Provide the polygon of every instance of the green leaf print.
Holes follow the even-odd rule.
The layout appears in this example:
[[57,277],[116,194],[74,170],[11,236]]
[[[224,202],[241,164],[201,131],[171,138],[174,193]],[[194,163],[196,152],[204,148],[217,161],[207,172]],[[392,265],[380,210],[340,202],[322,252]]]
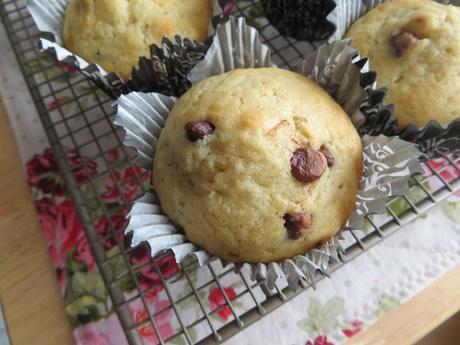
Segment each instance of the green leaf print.
[[115,277],[123,277],[119,281],[120,286],[124,292],[129,292],[135,288],[135,284],[131,277],[129,273],[129,269],[122,255],[117,255],[120,251],[119,247],[115,246],[107,252],[109,258],[110,256],[109,262],[110,266]]
[[186,345],[186,342],[184,338],[182,337],[184,336],[178,336],[170,340],[168,340],[168,343],[174,345]]
[[108,298],[106,289],[103,281],[98,271],[93,272],[75,272],[69,279],[66,289],[65,296],[65,308],[71,324],[74,327],[96,321],[110,314],[111,312],[107,304]]
[[182,300],[178,303],[179,308],[182,310],[188,310],[193,308],[196,307],[197,303],[198,303],[197,299],[195,295],[192,295]]
[[441,207],[444,214],[452,220],[455,224],[460,224],[460,202],[444,202]]
[[400,303],[397,298],[387,294],[380,294],[382,295],[378,296],[378,302],[377,300],[378,306],[376,312],[376,317],[379,318],[390,311],[396,308]]
[[196,329],[197,328],[189,328],[188,331],[190,337],[193,343],[195,343],[197,341],[198,337],[198,333]]
[[[394,212],[398,216],[411,209],[410,204],[402,197],[394,199],[388,206],[392,212]],[[421,187],[416,187],[411,189],[409,193],[408,197],[412,202],[416,204],[416,203],[421,201],[426,198],[426,194]],[[425,181],[421,184],[428,190],[432,189],[431,188],[428,181]]]
[[70,321],[72,327],[76,328],[80,325],[89,323],[97,321],[101,318],[101,314],[98,307],[99,301],[92,296],[83,296],[77,299],[72,303],[65,306],[66,313]]
[[406,211],[410,210],[410,206],[404,198],[400,197],[392,201],[388,206],[389,208],[397,217]]
[[77,272],[81,271],[86,272],[87,268],[86,264],[82,263],[73,259],[75,253],[76,253],[77,249],[78,248],[74,247],[69,252],[66,259],[66,275],[69,276],[73,276],[74,273]]
[[343,299],[338,297],[333,297],[323,305],[321,303],[318,299],[313,298],[308,309],[308,317],[301,320],[296,325],[301,329],[307,332],[311,336],[327,333],[335,329],[339,325],[338,316],[345,312],[345,304]]
[[107,295],[107,292],[103,280],[98,271],[93,272],[76,272],[69,280],[67,287],[66,294],[65,298],[66,304],[70,304],[75,300],[83,296],[92,296],[100,302],[105,303]]

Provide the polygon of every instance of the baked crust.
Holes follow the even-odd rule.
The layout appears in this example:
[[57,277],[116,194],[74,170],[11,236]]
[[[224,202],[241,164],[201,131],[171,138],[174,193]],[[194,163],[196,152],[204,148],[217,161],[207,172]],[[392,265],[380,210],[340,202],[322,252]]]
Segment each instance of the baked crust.
[[[239,69],[204,80],[195,85],[178,100],[167,120],[156,147],[153,175],[154,186],[164,211],[174,222],[184,229],[189,240],[213,254],[233,262],[269,262],[295,256],[334,236],[352,215],[362,170],[362,145],[359,135],[344,110],[318,85],[302,75],[277,68]],[[318,150],[323,146],[332,153],[336,162],[316,181],[304,184],[293,177],[290,162],[293,152],[302,146]],[[286,213],[306,212],[312,215],[312,225],[301,238],[294,240],[288,237],[283,218]],[[196,141],[190,141],[184,127],[192,121],[206,121],[214,126],[214,132]]]
[[[389,90],[387,102],[396,104],[396,113],[402,128],[411,122],[420,128],[433,119],[445,125],[460,116],[460,46],[460,7],[445,5],[429,0],[393,0],[376,7],[355,22],[347,33],[347,37],[352,38],[352,45],[358,49],[361,56],[369,58],[370,66],[378,73],[378,86],[386,86]],[[396,55],[390,43],[391,38],[402,32],[408,32],[419,38],[400,56]]]
[[205,41],[208,36],[208,29],[212,16],[212,8],[210,0],[71,0],[66,10],[64,26],[64,40],[67,47],[73,52],[90,62],[100,64],[107,72],[116,72],[125,80],[129,79],[133,67],[138,66],[138,59],[142,56],[149,56],[149,48],[151,44],[161,45],[163,36],[171,38],[177,35],[199,41]]

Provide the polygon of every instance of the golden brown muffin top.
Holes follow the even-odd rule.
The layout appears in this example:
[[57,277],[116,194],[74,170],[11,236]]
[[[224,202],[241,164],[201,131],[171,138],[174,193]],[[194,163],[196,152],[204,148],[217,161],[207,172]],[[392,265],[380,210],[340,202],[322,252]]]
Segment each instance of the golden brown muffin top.
[[176,34],[181,36],[200,41],[206,40],[212,15],[212,7],[209,0],[71,0],[67,8],[64,26],[64,42],[69,49],[89,62],[96,63],[103,67],[107,72],[116,72],[125,80],[130,77],[132,67],[137,66],[139,57],[150,55],[149,48],[151,44],[161,45],[161,41],[164,36],[171,38]]

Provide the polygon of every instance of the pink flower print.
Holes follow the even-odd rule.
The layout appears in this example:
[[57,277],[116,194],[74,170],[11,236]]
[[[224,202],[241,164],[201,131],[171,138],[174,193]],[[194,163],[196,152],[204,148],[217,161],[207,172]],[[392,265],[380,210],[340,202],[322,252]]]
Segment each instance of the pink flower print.
[[122,172],[117,170],[113,172],[113,176],[110,176],[105,183],[101,186],[100,191],[102,200],[107,204],[120,203],[123,201],[122,195],[119,193],[122,193],[127,202],[132,202],[137,194],[139,187],[140,189],[139,183],[135,176],[136,174],[139,178],[140,182],[146,182],[150,180],[150,175],[147,171],[143,171],[141,167],[137,165],[134,165],[134,170],[132,167],[128,167]]
[[[226,304],[224,296],[220,288],[219,287],[215,287],[208,296],[209,301],[212,309],[215,309]],[[228,306],[224,306],[216,313],[220,318],[224,320],[228,320],[232,313]],[[234,289],[230,287],[225,287],[224,290],[229,300],[232,300],[236,298],[236,293]]]
[[58,205],[54,205],[50,199],[45,198],[35,202],[39,220],[47,242],[49,251],[54,267],[63,269],[65,265],[67,254],[77,243],[77,239],[83,232],[83,228],[80,223],[78,216],[71,201],[66,199]]
[[61,68],[66,72],[69,73],[73,73],[77,71],[76,67],[74,65],[67,63],[61,62],[54,58],[53,57],[52,61],[55,66]]
[[224,8],[223,13],[224,16],[230,16],[235,9],[236,6],[235,5],[233,1],[231,1],[227,3]]
[[[26,169],[29,185],[36,188],[45,194],[49,194],[62,195],[64,191],[64,184],[56,163],[53,151],[49,147],[40,155],[34,155],[26,164]],[[81,183],[85,181],[90,177],[97,175],[97,164],[89,158],[84,156],[80,156],[75,150],[64,148],[69,167],[78,183]]]
[[[448,166],[449,167],[440,172],[440,176],[441,176],[448,182],[450,182],[459,176],[460,176],[460,171],[450,164],[447,159],[443,158],[439,158],[434,160],[430,160],[426,163],[429,165],[435,170],[436,170],[444,166]],[[431,172],[431,169],[425,167],[425,171],[427,171]],[[460,168],[460,166],[457,167]]]
[[49,148],[44,151],[43,155],[34,155],[26,164],[26,171],[28,178],[28,182],[31,187],[34,187],[46,194],[53,194],[62,195],[64,189],[64,185],[58,171],[57,165],[54,159],[54,152]]
[[[151,260],[149,252],[150,252],[148,245],[143,244],[128,252],[132,263],[137,266],[142,266],[140,272],[139,283],[143,291],[150,289],[146,294],[147,297],[155,297],[158,293],[164,289],[163,285],[161,284],[161,280]],[[168,279],[177,273],[180,269],[173,255],[168,255],[156,261],[156,263],[164,279]],[[127,245],[130,241],[130,236],[126,236]]]
[[97,176],[97,163],[92,160],[88,157],[84,156],[80,156],[76,151],[71,149],[65,148],[65,152],[68,164],[77,182],[78,183],[82,183],[86,181],[91,177]]
[[352,320],[348,329],[344,329],[342,330],[343,334],[347,337],[351,337],[356,334],[362,331],[362,326],[363,322],[359,320]]
[[[147,299],[153,313],[161,311],[159,314],[155,315],[154,320],[162,339],[165,340],[174,335],[175,334],[172,322],[173,314],[171,308],[167,308],[171,305],[168,299],[164,299],[162,300],[157,297]],[[130,306],[134,321],[137,324],[143,324],[138,328],[139,334],[143,337],[144,343],[154,345],[159,343],[158,337],[154,329],[148,314],[141,302],[139,306]]]
[[116,148],[113,149],[107,152],[107,157],[110,161],[114,162],[118,160],[119,158],[119,150]]
[[60,97],[55,100],[48,103],[47,106],[48,111],[52,111],[57,109],[60,105],[64,103],[66,99],[62,97]]
[[[427,165],[431,167],[436,171],[444,166],[448,166],[439,173],[442,179],[449,183],[457,179],[460,175],[460,164],[455,167],[451,165],[447,159],[443,158],[438,158],[436,159],[427,161],[426,163],[421,165],[424,171],[428,175],[432,175],[433,173],[431,169]],[[428,179],[430,185],[433,189],[437,189],[443,183],[436,177],[432,177]],[[460,197],[460,191],[454,194]]]
[[85,327],[75,331],[74,334],[77,345],[111,345],[109,338],[105,333],[98,331],[96,327]]
[[111,226],[120,242],[120,243],[124,243],[125,239],[122,229],[124,229],[127,224],[126,218],[127,210],[123,210],[119,212],[110,216],[110,221],[104,216],[100,218],[95,227],[101,239],[103,239],[102,243],[105,250],[109,250],[114,247],[117,243],[117,239],[113,236]]
[[77,244],[77,250],[74,254],[74,259],[78,261],[86,264],[89,270],[89,271],[93,271],[96,267],[96,263],[89,246],[88,240],[85,234],[81,233],[78,239]]
[[328,340],[326,335],[318,335],[312,342],[311,340],[307,341],[306,345],[335,345],[329,341]]

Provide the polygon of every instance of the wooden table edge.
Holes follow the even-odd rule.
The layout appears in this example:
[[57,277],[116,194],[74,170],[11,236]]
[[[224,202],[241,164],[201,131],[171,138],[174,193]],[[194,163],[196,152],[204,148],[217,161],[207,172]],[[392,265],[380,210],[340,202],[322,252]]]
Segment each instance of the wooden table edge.
[[16,143],[0,94],[0,142],[2,149],[0,153],[0,183],[2,199],[0,203],[0,248],[0,265],[2,274],[0,278],[0,294],[6,326],[12,345],[61,345],[74,344],[74,341],[54,270],[49,255],[46,243],[38,221],[31,193],[26,181],[23,167],[19,157]]
[[349,339],[347,345],[397,345],[413,344],[420,340],[454,315],[460,311],[460,263],[452,269],[406,302],[402,304],[397,308],[382,317],[363,332]]

